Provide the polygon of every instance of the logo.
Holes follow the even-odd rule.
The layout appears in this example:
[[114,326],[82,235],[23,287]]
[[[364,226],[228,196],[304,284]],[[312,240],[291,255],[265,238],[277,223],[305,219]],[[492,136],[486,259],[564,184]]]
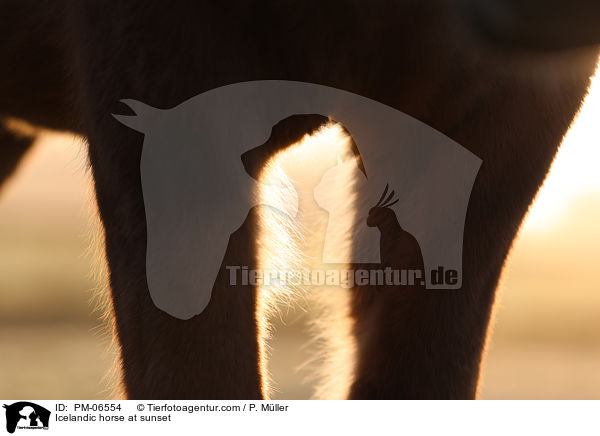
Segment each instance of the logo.
[[14,433],[16,429],[26,429],[30,430],[41,429],[48,430],[51,412],[43,407],[31,402],[22,401],[8,405],[4,405],[6,417],[6,430],[10,433]]
[[[398,110],[370,99],[338,89],[304,82],[267,80],[234,84],[208,91],[169,109],[156,109],[136,100],[122,100],[136,115],[112,115],[121,123],[145,135],[140,166],[147,230],[146,273],[151,298],[158,308],[179,319],[188,319],[201,313],[210,301],[213,283],[227,281],[230,275],[225,266],[248,266],[241,253],[248,252],[249,236],[240,243],[231,239],[232,234],[253,227],[257,208],[273,222],[294,232],[301,220],[302,206],[316,202],[323,213],[324,245],[319,253],[298,252],[296,259],[307,256],[318,260],[322,266],[350,263],[354,270],[418,270],[417,278],[427,290],[459,290],[462,286],[462,247],[465,218],[472,187],[482,160],[442,133]],[[261,171],[273,155],[309,137],[328,136],[321,128],[329,123],[336,125],[347,146],[321,151],[317,160],[292,163],[294,177],[304,166],[312,167],[312,176],[296,183],[288,172],[270,180],[262,180]],[[342,173],[352,172],[352,194],[327,199]],[[281,186],[276,194],[260,198],[255,194],[266,184]],[[343,244],[350,245],[351,255],[341,256]],[[290,262],[273,260],[278,269]],[[336,192],[348,192],[342,185]],[[287,244],[284,234],[280,239],[283,245]]]

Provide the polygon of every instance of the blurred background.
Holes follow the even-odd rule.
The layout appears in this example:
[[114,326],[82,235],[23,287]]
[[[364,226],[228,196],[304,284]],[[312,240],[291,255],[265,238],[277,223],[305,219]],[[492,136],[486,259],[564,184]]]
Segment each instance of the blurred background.
[[[26,157],[24,163],[0,192],[0,372],[0,399],[108,399],[112,392],[110,336],[94,297],[106,284],[92,239],[99,237],[82,143],[71,136],[45,132]],[[483,365],[480,395],[481,399],[600,399],[600,213],[600,80],[597,76],[583,109],[565,139],[549,175],[515,241],[501,281],[487,353]],[[275,382],[277,398],[308,398],[313,390],[310,383],[301,383],[308,372],[300,366],[307,357],[302,311],[289,313],[277,322],[270,369]]]

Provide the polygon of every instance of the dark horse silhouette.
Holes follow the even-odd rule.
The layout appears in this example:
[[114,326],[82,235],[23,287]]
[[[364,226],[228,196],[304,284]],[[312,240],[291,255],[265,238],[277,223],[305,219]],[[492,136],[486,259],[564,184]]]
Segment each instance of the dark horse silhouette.
[[[34,139],[14,134],[3,121],[15,117],[46,128],[75,132],[85,137],[110,273],[111,308],[121,359],[123,387],[128,398],[248,399],[261,397],[265,369],[257,347],[255,299],[251,292],[227,290],[218,280],[207,310],[187,322],[169,316],[154,306],[148,288],[145,256],[148,239],[140,174],[142,138],[113,119],[119,99],[132,98],[162,108],[172,107],[200,93],[228,84],[265,79],[303,81],[337,88],[384,103],[432,126],[484,160],[469,201],[464,231],[462,288],[460,292],[382,291],[373,303],[356,310],[359,348],[351,398],[474,398],[496,286],[506,257],[524,215],[544,179],[558,147],[584,97],[597,62],[597,47],[570,47],[600,42],[596,0],[560,1],[403,0],[392,2],[307,1],[287,2],[154,2],[135,0],[116,2],[59,0],[51,2],[14,0],[2,2],[0,45],[4,68],[0,69],[0,181],[8,177]],[[529,41],[541,41],[546,53],[500,50],[481,34],[491,34],[517,48]],[[507,23],[506,33],[492,32]],[[230,250],[225,256],[242,256]]]

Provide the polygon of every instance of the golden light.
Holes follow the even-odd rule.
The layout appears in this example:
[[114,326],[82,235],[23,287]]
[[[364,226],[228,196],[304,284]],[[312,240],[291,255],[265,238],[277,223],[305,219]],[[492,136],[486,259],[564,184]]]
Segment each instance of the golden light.
[[592,80],[588,95],[584,102],[582,108],[565,137],[548,175],[533,204],[523,224],[523,230],[547,230],[555,225],[575,198],[589,192],[600,194],[600,172],[598,168],[600,161],[600,130],[598,126],[600,122],[600,76],[598,69]]
[[[263,274],[278,272],[293,276],[295,280],[277,280],[261,286],[258,300],[258,316],[263,343],[270,343],[269,318],[282,315],[281,309],[297,303],[313,313],[312,332],[321,346],[319,351],[320,373],[324,378],[320,384],[327,392],[327,398],[344,398],[351,377],[354,348],[350,337],[349,292],[340,288],[315,287],[304,281],[301,272],[323,269],[322,263],[325,237],[332,238],[332,245],[336,247],[338,257],[350,261],[352,246],[347,230],[355,219],[354,200],[354,182],[356,162],[351,150],[351,141],[339,124],[330,123],[280,152],[267,163],[262,173],[258,195],[259,203],[264,205],[260,211],[260,225],[258,243],[258,267]],[[263,366],[268,367],[267,351],[262,349]],[[329,218],[335,213],[335,221]]]

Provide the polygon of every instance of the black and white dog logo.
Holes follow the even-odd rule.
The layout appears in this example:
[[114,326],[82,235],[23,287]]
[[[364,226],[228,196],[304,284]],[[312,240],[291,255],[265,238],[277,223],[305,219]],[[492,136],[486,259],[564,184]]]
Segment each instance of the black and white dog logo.
[[51,412],[43,407],[31,402],[22,401],[7,405],[2,405],[6,410],[6,430],[10,433],[14,433],[16,429],[48,429]]

